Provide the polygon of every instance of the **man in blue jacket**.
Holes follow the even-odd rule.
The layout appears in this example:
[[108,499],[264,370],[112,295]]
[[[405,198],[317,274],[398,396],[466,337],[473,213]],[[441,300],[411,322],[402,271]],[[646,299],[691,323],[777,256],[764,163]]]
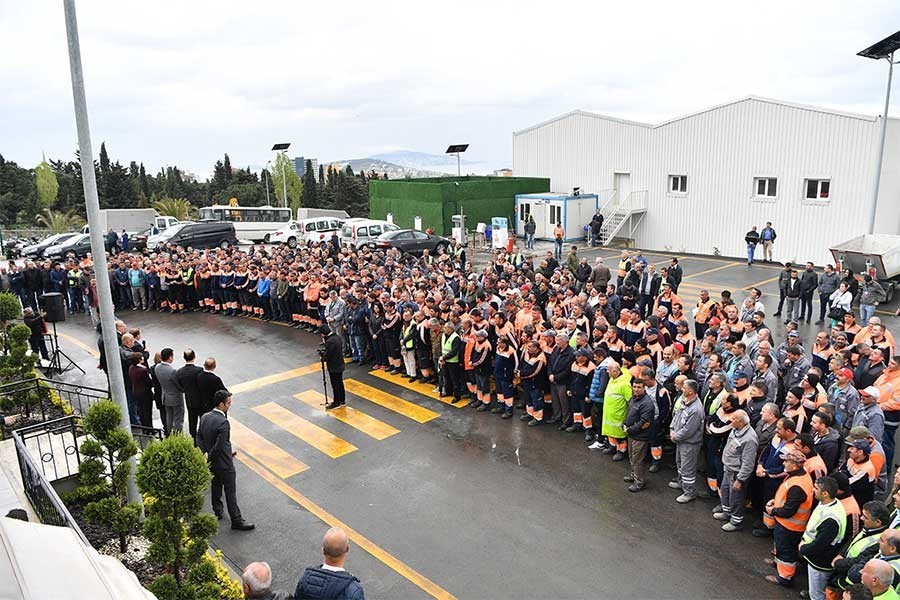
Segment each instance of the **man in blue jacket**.
[[365,596],[363,589],[358,579],[346,571],[344,566],[349,548],[349,542],[346,532],[337,526],[328,530],[323,539],[323,547],[324,563],[319,567],[307,567],[298,583],[294,595],[294,599],[327,600],[364,600]]

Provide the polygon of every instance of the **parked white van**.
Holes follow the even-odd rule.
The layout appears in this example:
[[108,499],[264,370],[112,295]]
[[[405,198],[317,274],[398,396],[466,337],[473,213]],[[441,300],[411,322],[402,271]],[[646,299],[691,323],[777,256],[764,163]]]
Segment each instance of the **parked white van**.
[[339,236],[341,245],[345,245],[358,249],[366,245],[371,241],[379,237],[382,233],[399,229],[399,227],[387,221],[365,219],[361,218],[353,218],[344,222]]

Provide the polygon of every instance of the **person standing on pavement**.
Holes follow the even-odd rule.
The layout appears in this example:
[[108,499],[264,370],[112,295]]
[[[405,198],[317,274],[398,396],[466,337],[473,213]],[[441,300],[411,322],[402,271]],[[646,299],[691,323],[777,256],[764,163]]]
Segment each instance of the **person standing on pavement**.
[[631,375],[627,369],[622,369],[617,362],[612,362],[607,365],[607,371],[609,378],[604,396],[603,411],[601,434],[607,437],[609,444],[608,449],[603,450],[603,454],[613,454],[613,460],[617,462],[624,460],[627,449],[626,436],[624,424],[628,409],[629,402],[632,396]]
[[624,424],[627,437],[631,474],[625,477],[624,481],[631,484],[627,490],[631,492],[639,492],[646,488],[647,462],[651,432],[651,426],[654,419],[655,407],[655,400],[646,395],[644,381],[636,377],[632,382],[632,394]]
[[757,246],[760,242],[760,235],[755,224],[745,235],[745,241],[747,245],[747,265],[752,267],[755,251]]
[[[775,557],[765,559],[766,564],[776,567],[776,574],[766,576],[765,580],[773,584],[791,587],[800,556],[798,549],[811,513],[814,497],[814,489],[811,477],[804,469],[805,456],[791,444],[783,454],[786,476],[779,486],[773,499],[769,500],[765,507],[764,520],[768,526],[773,527]],[[832,478],[835,494],[837,485]]]
[[724,472],[722,483],[719,490],[721,511],[713,514],[714,519],[726,521],[721,528],[724,532],[734,532],[743,529],[743,523],[747,493],[756,462],[758,447],[758,441],[755,431],[750,425],[749,417],[745,411],[737,410],[729,415],[732,428],[722,452],[722,459]]
[[365,600],[364,591],[358,578],[345,571],[346,558],[349,551],[349,540],[345,531],[337,526],[328,530],[323,539],[323,546],[324,563],[319,567],[307,567],[298,582],[294,595],[295,599],[324,600]]
[[697,496],[696,479],[698,462],[702,445],[705,418],[701,404],[698,400],[697,382],[689,379],[682,383],[681,408],[674,415],[670,429],[670,439],[676,444],[676,456],[677,480],[668,482],[670,488],[679,489],[683,492],[676,498],[676,502],[683,504],[693,501]]
[[202,368],[194,364],[196,357],[195,352],[189,348],[182,353],[185,363],[176,373],[176,379],[184,393],[188,417],[189,432],[196,444],[197,428],[197,423],[205,411],[198,383],[198,375],[203,372]]
[[771,222],[767,222],[760,235],[761,240],[763,245],[764,259],[765,262],[771,262],[773,255],[773,246],[777,235],[773,227]]
[[811,322],[813,310],[813,297],[818,285],[818,278],[814,270],[814,266],[812,262],[807,262],[804,270],[800,277],[801,296],[799,321],[805,320],[808,325]]
[[829,264],[825,266],[824,271],[818,278],[818,290],[820,305],[819,317],[815,324],[820,325],[824,324],[826,315],[829,307],[829,300],[831,295],[837,288],[840,282],[840,277],[834,269],[833,265]]
[[[797,320],[798,314],[802,309],[802,283],[796,271],[791,269],[783,294],[785,301],[785,306],[784,325]],[[779,314],[781,308],[779,306]]]
[[345,366],[344,361],[342,340],[333,331],[328,325],[322,325],[319,330],[325,347],[321,360],[325,363],[332,389],[332,401],[325,406],[326,410],[335,409],[345,405],[345,391],[343,377]]
[[231,529],[245,531],[254,529],[255,525],[244,520],[237,502],[236,491],[236,471],[234,465],[234,453],[230,440],[230,424],[226,415],[232,404],[232,394],[226,390],[218,390],[214,396],[215,407],[201,418],[198,429],[198,446],[206,456],[213,476],[211,484],[211,502],[216,518],[222,519],[224,512],[222,498],[223,490],[231,524]]
[[559,221],[554,229],[554,258],[558,261],[562,261],[562,256],[565,233],[565,230]]
[[214,406],[214,396],[217,391],[226,389],[220,377],[214,373],[217,365],[215,358],[209,357],[204,362],[203,371],[197,374],[197,384],[201,407],[201,415],[211,410]]
[[[162,393],[162,402],[166,412],[166,418],[165,422],[168,426],[167,436],[176,433],[183,433],[184,409],[184,400],[183,389],[178,382],[177,373],[172,364],[175,355],[171,348],[163,348],[160,353],[162,361],[155,369],[155,375],[161,387]],[[126,339],[123,335],[123,344]]]
[[778,276],[779,300],[777,308],[775,312],[772,316],[777,317],[781,316],[789,281],[793,270],[793,266],[791,262],[786,262],[784,268],[784,269],[780,271]]
[[534,241],[536,230],[536,224],[533,217],[529,214],[528,218],[524,226],[525,238],[525,248],[534,250]]
[[550,383],[551,401],[553,414],[547,424],[557,424],[560,431],[565,430],[570,424],[571,413],[568,398],[568,385],[571,378],[571,367],[574,361],[575,354],[567,334],[561,333],[556,336],[555,345],[549,357],[548,364],[548,374]]
[[832,563],[838,555],[839,547],[843,540],[846,527],[846,512],[842,504],[837,498],[838,484],[832,477],[827,476],[817,480],[814,485],[815,498],[819,503],[813,511],[807,523],[798,551],[808,564],[808,591],[810,600],[825,600],[825,589],[833,569]]
[[860,325],[865,328],[868,324],[869,320],[875,313],[876,308],[880,302],[885,302],[887,295],[882,285],[870,275],[866,274],[860,287]]

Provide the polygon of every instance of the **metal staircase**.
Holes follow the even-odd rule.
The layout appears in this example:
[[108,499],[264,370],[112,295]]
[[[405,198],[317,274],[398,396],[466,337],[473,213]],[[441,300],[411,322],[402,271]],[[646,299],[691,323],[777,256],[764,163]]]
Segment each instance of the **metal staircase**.
[[606,190],[611,193],[601,205],[600,210],[604,217],[604,221],[599,236],[599,241],[603,246],[607,246],[619,235],[620,231],[627,228],[627,237],[633,238],[636,230],[645,216],[647,209],[647,190],[632,191],[626,198],[621,199],[616,190]]

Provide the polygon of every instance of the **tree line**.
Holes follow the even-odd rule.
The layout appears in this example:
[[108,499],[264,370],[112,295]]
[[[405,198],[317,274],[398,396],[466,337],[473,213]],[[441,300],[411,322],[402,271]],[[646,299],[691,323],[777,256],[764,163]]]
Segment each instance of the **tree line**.
[[[352,216],[367,216],[369,203],[368,180],[388,177],[373,172],[356,174],[349,165],[343,170],[319,165],[318,174],[313,172],[311,161],[307,161],[304,178],[298,177],[286,154],[279,154],[272,169],[259,172],[232,167],[228,153],[214,164],[212,177],[202,181],[177,166],[166,166],[154,174],[147,172],[143,162],[131,161],[126,165],[110,159],[105,143],[101,143],[99,158],[94,164],[100,208],[129,208],[164,207],[170,204],[167,200],[184,199],[194,208],[227,203],[236,197],[240,206],[259,206],[267,204],[285,206],[284,193],[286,189],[289,205],[294,209],[301,207],[342,209]],[[74,216],[85,216],[84,196],[81,166],[76,150],[75,159],[67,161],[43,159],[35,168],[27,168],[7,160],[0,153],[0,224],[8,228],[33,225],[39,215],[49,213],[68,213]]]

